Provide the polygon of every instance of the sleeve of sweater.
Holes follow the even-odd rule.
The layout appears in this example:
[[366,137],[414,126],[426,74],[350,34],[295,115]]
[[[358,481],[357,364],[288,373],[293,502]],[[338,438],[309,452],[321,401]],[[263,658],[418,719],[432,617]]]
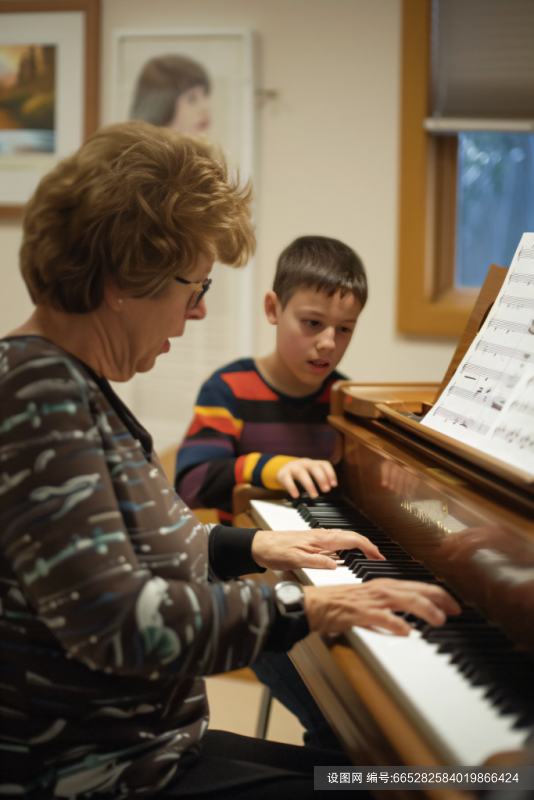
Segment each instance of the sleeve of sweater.
[[[265,572],[265,568],[260,568],[253,559],[251,553],[252,541],[258,529],[243,529],[214,524],[209,533],[210,571],[214,577],[223,580],[239,575]],[[306,617],[294,619],[283,616],[275,606],[275,613],[273,623],[263,646],[264,650],[279,652],[287,652],[298,641],[309,633],[309,627]]]
[[238,483],[246,483],[271,489],[283,489],[275,478],[281,466],[291,460],[292,456],[254,452],[238,455],[238,446],[244,422],[239,413],[237,398],[219,370],[201,388],[194,411],[194,418],[177,455],[175,486],[178,493],[191,508],[201,507],[216,508],[230,514],[233,487]]
[[194,416],[177,456],[175,483],[176,490],[185,502],[192,508],[200,507],[219,508],[231,512],[231,499],[233,487],[236,483],[235,466],[237,459],[237,446],[244,422],[239,418],[236,400],[231,389],[224,381],[219,372],[210,377],[201,388],[194,409]]
[[[114,414],[110,413],[70,359],[51,356],[36,359],[5,372],[0,379],[0,450],[4,456],[0,500],[0,545],[2,556],[23,593],[34,622],[66,655],[96,670],[151,679],[177,674],[193,676],[224,672],[253,662],[268,641],[278,648],[307,633],[279,616],[270,589],[247,580],[207,583],[208,532],[162,480]],[[126,492],[135,483],[135,502]],[[145,546],[150,553],[141,559]],[[172,507],[172,525],[167,512]]]

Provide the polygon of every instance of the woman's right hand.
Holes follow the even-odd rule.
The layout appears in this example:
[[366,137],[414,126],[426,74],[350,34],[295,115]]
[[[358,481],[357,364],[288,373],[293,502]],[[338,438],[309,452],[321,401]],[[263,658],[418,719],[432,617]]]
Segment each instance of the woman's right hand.
[[336,633],[348,630],[353,626],[368,628],[379,627],[401,636],[408,636],[412,628],[407,622],[393,613],[397,611],[409,612],[435,626],[443,625],[448,615],[455,615],[461,612],[459,605],[445,590],[432,584],[377,578],[371,581],[355,585],[343,585],[327,587],[304,586],[305,608],[310,630],[325,633]]

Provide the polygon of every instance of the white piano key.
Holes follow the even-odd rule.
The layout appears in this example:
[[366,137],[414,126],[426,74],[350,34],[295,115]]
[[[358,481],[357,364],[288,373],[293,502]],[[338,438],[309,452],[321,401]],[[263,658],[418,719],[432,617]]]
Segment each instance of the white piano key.
[[[285,501],[261,501],[251,500],[252,515],[256,523],[264,528],[275,530],[309,530],[310,526],[302,518],[294,508]],[[294,571],[301,582],[306,585],[327,586],[359,582],[348,568],[343,565],[338,565],[337,569],[331,570],[304,569]]]
[[302,518],[298,513],[288,502],[283,500],[277,501],[267,501],[251,500],[251,506],[252,516],[255,522],[264,529],[283,531],[296,530],[309,530],[310,526]]
[[[383,682],[424,736],[442,756],[444,763],[470,766],[482,763],[493,753],[523,748],[529,731],[512,729],[516,717],[500,714],[484,696],[485,688],[472,686],[449,660],[449,656],[437,653],[438,645],[427,642],[418,631],[413,630],[409,637],[401,637],[354,627],[347,635],[354,648]],[[273,530],[302,530],[310,527],[285,500],[275,504],[262,501],[252,501],[252,512],[255,519],[262,527]],[[295,574],[303,584],[326,586],[360,582],[347,567],[339,566],[336,570],[296,569]]]
[[333,570],[319,569],[312,569],[306,568],[294,571],[294,572],[303,585],[327,586],[353,584],[357,582],[361,582],[361,579],[355,577],[349,568],[343,565],[338,564],[337,569]]
[[355,648],[369,664],[374,664],[386,683],[394,689],[396,698],[400,696],[404,705],[411,704],[423,727],[440,750],[448,753],[452,764],[474,765],[481,764],[493,753],[521,748],[526,738],[525,730],[514,730],[512,726],[516,717],[500,715],[484,697],[485,687],[473,687],[450,662],[448,656],[437,652],[438,646],[423,639],[420,632],[413,630],[409,637],[399,637],[354,627],[349,637]]

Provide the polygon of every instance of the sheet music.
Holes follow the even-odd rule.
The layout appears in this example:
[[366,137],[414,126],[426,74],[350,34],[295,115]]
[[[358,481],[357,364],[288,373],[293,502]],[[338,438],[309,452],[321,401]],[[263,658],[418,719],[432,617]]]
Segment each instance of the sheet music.
[[421,423],[522,469],[534,473],[534,233],[525,233],[522,237],[500,292],[485,322],[440,398]]

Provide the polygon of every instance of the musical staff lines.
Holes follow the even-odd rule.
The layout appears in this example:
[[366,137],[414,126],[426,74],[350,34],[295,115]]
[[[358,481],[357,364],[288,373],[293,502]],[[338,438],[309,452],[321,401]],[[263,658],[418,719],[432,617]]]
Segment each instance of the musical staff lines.
[[[514,388],[517,384],[519,380],[519,376],[508,373],[504,371],[492,369],[470,362],[466,362],[462,368],[462,373],[466,374],[466,377],[475,379],[475,375],[502,383],[508,388]],[[467,374],[472,372],[472,375]]]
[[517,297],[508,295],[503,295],[500,301],[500,305],[504,305],[511,306],[518,308],[534,308],[534,299],[528,298]]
[[521,413],[526,415],[534,417],[534,405],[530,403],[517,400],[512,402],[510,406],[510,411]]
[[534,233],[525,233],[521,240],[493,307],[443,393],[421,424],[442,432],[522,470],[534,474]]
[[519,283],[524,283],[528,285],[534,282],[534,275],[530,274],[520,273],[515,273],[510,276],[510,282]]
[[509,320],[502,320],[494,316],[489,320],[488,327],[490,328],[502,330],[509,332],[519,333],[524,334],[531,333],[529,325]]
[[450,410],[443,406],[439,406],[435,412],[435,414],[442,417],[451,422],[460,426],[481,434],[485,434],[489,431],[490,427],[487,423],[481,422],[462,414]]
[[498,411],[500,411],[504,404],[506,398],[501,395],[497,396],[490,391],[486,392],[480,386],[476,391],[471,391],[460,386],[456,385],[448,389],[447,394],[457,396],[470,402],[476,403]]
[[510,427],[504,424],[497,427],[493,434],[493,439],[503,439],[507,444],[512,446],[520,451],[525,450],[534,453],[534,433],[527,433],[521,428]]
[[534,353],[527,350],[521,350],[490,342],[483,339],[476,346],[476,350],[492,354],[510,358],[525,362],[533,361],[534,357]]

